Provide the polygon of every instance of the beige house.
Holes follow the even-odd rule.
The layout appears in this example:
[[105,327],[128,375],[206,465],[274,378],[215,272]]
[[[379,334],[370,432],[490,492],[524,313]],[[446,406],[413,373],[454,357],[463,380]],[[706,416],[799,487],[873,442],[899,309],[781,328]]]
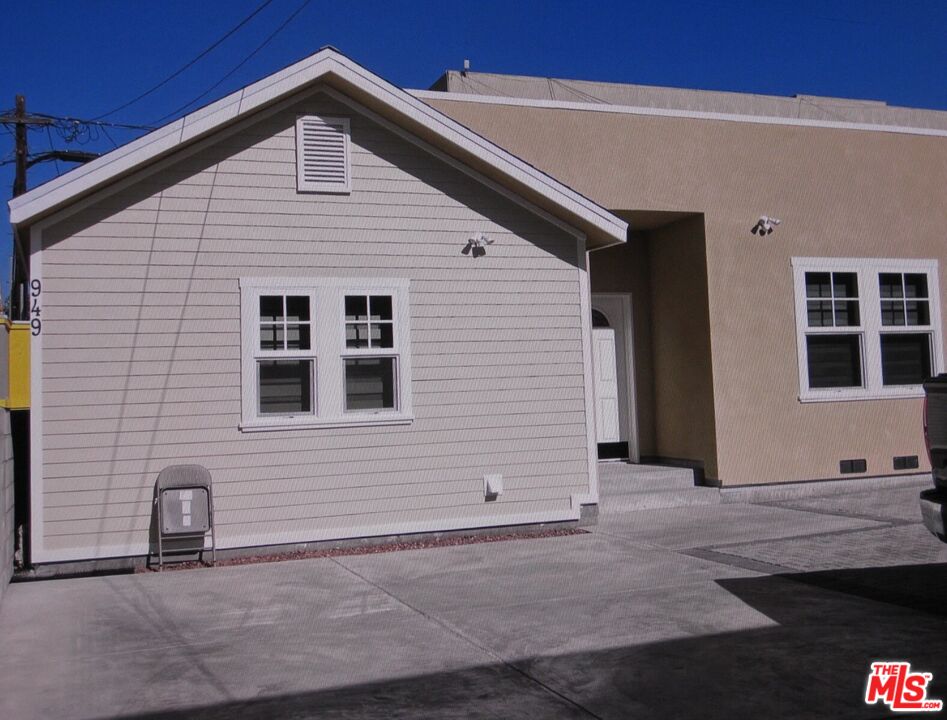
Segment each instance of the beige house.
[[452,71],[416,96],[629,221],[628,243],[590,254],[591,305],[600,324],[614,328],[619,402],[598,411],[612,417],[598,426],[599,440],[627,442],[630,457],[675,459],[702,467],[708,482],[727,486],[911,473],[928,469],[921,428],[922,378],[944,370],[944,308],[947,283],[947,113],[891,107],[883,103],[811,97],[782,98]]
[[[925,459],[919,425],[921,376],[943,369],[947,151],[945,114],[855,105],[851,122],[804,117],[796,101],[578,84],[543,79],[449,74],[431,91],[405,92],[330,48],[12,200],[11,221],[29,244],[32,335],[29,560],[33,565],[137,557],[154,550],[154,479],[168,465],[197,462],[213,474],[218,548],[273,546],[334,539],[577,520],[598,502],[598,457],[658,458],[699,468],[708,484],[737,485],[914,472]],[[560,88],[568,101],[542,94]]]
[[153,498],[157,474],[168,465],[197,463],[212,472],[218,548],[295,544],[332,539],[574,520],[597,501],[587,250],[626,242],[626,222],[341,55],[327,48],[298,63],[11,201],[11,220],[30,245],[31,381],[30,561],[33,565],[146,555],[155,545]]

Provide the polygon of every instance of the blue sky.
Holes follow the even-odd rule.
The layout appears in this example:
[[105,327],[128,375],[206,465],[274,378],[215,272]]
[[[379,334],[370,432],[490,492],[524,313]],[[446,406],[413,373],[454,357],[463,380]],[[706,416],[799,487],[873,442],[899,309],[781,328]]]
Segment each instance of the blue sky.
[[[426,89],[445,69],[459,69],[467,57],[473,70],[783,95],[806,94],[883,100],[891,104],[947,110],[947,2],[943,0],[679,0],[608,2],[375,2],[309,0],[291,23],[193,108],[219,97],[330,44],[398,86]],[[123,104],[166,79],[262,5],[265,0],[128,0],[32,1],[5,5],[4,40],[0,45],[0,111],[13,107],[15,93],[26,94],[29,111],[92,119]],[[217,48],[154,93],[103,119],[132,124],[151,124],[211,88],[268,38],[305,0],[270,0],[269,4]],[[56,132],[30,132],[31,152],[68,148],[103,152],[138,136],[140,131],[112,129],[70,144]],[[6,292],[11,242],[5,201],[0,216],[0,275]],[[30,188],[69,167],[50,163],[30,169]],[[8,197],[14,168],[0,164],[0,197]],[[13,136],[0,130],[0,162],[12,158]]]

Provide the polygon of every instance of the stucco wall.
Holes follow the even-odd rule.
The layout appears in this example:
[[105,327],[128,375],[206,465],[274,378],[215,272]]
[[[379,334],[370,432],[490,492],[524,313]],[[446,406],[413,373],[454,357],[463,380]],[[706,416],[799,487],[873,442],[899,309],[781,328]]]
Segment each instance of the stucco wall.
[[[892,455],[918,455],[923,470],[926,462],[920,425],[920,398],[800,404],[791,256],[934,258],[940,261],[941,308],[947,311],[947,249],[947,138],[907,134],[469,103],[444,99],[426,101],[610,209],[703,212],[705,219],[708,286],[719,476],[724,485],[839,477],[839,459],[865,457],[870,475],[892,473]],[[748,233],[762,213],[784,221],[774,234],[761,238]]]
[[[32,551],[38,562],[145,552],[156,472],[172,463],[198,462],[213,472],[219,545],[226,547],[560,519],[578,516],[570,497],[589,491],[580,298],[579,248],[575,238],[324,94],[315,95],[92,205],[43,232],[42,510],[33,509],[42,545]],[[397,277],[410,279],[413,425],[242,433],[238,428],[241,406],[239,277]],[[315,112],[352,117],[353,189],[350,195],[301,195],[296,192],[294,130],[296,114]],[[468,238],[483,232],[495,241],[484,258],[460,255]],[[494,502],[484,502],[482,474],[503,473],[506,491]]]
[[655,454],[664,458],[702,462],[706,479],[718,481],[710,323],[708,308],[706,258],[703,218],[695,217],[679,221],[649,233],[652,311],[652,366],[654,378],[655,424]]

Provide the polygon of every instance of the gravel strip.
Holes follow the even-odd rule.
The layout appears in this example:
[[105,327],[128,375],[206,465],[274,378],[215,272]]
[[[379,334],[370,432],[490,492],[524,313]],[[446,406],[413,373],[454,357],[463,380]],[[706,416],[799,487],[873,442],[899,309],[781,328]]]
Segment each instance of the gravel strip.
[[[364,555],[475,544],[536,539],[587,534],[587,531],[580,529],[552,529],[529,533],[511,533],[491,535],[463,535],[400,543],[390,543],[352,547],[342,547],[274,554],[240,556],[216,561],[216,566],[235,566],[306,559]],[[194,560],[181,562],[172,561],[164,565],[163,571],[170,571],[200,569],[214,567],[208,563]],[[137,567],[135,573],[157,572],[157,567]]]

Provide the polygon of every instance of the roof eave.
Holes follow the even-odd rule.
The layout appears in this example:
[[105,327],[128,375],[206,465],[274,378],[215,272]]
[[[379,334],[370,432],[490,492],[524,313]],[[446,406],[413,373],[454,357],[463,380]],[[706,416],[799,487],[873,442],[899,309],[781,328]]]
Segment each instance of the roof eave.
[[350,94],[361,103],[423,137],[440,149],[485,174],[586,234],[590,248],[625,241],[626,223],[599,206],[451,119],[439,111],[368,71],[331,48],[326,48],[301,61],[221,99],[10,201],[10,222],[16,226],[31,224],[182,147],[199,140],[263,107],[300,91],[318,80]]

